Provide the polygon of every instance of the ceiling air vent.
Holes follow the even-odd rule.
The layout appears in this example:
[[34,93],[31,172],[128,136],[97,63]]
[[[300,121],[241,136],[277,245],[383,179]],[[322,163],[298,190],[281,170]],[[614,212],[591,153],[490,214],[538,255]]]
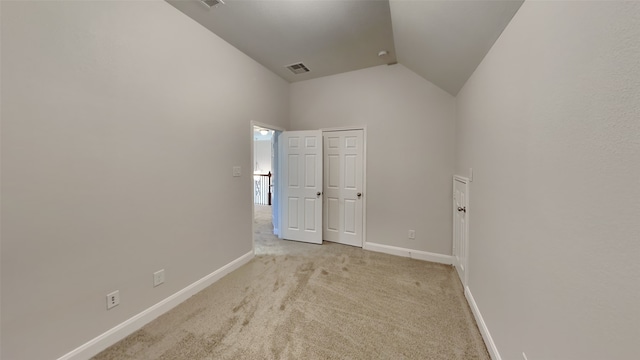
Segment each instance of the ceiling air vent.
[[225,3],[221,0],[200,0],[201,4],[202,3],[209,8],[215,7],[216,6],[220,4],[224,4]]
[[295,63],[297,64],[293,64],[286,67],[295,74],[300,74],[305,73],[311,71],[302,63]]

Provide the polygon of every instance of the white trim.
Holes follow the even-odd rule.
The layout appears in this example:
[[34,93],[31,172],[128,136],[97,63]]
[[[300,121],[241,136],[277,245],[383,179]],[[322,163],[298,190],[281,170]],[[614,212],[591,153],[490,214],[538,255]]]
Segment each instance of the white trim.
[[[278,229],[282,228],[283,220],[282,222],[283,215],[282,210],[283,196],[282,198],[283,188],[283,181],[277,181],[275,185],[277,186],[277,193],[279,205],[278,206],[278,225],[277,223],[278,230],[278,234],[277,232],[278,239],[283,239],[282,232]],[[274,170],[277,178],[279,178],[281,174],[283,150],[282,140],[281,142],[279,137],[278,144],[277,143],[278,148],[277,152],[278,158],[277,165],[278,163],[278,168]],[[280,136],[285,133],[283,131]],[[276,226],[274,223],[274,229]]]
[[367,127],[362,125],[363,135],[363,152],[364,150],[363,157],[363,192],[362,190],[363,195],[362,199],[363,203],[363,226],[362,230],[363,238],[363,249],[366,243],[367,235],[366,228],[367,230],[367,200],[368,196],[367,187]]
[[465,286],[465,296],[475,318],[477,324],[486,346],[492,360],[501,360],[501,357],[495,344],[486,325],[479,309],[474,299],[468,286]]
[[374,243],[370,243],[365,243],[363,248],[366,250],[378,252],[420,260],[450,265],[453,265],[453,256],[416,250],[392,246]]
[[454,175],[454,179],[458,180],[466,184],[471,181],[467,178],[459,175]]
[[208,275],[143,311],[68,353],[57,359],[60,360],[73,360],[86,359],[91,357],[129,335],[194,295],[217,281],[226,275],[250,261],[255,256],[252,250]]
[[280,127],[265,123],[263,123],[251,120],[251,128],[252,140],[253,138],[253,126],[256,126],[269,129],[272,130],[282,131],[286,131],[285,129]]
[[318,130],[321,130],[323,132],[337,131],[341,131],[360,130],[365,130],[366,128],[367,127],[363,125],[361,126],[348,126],[338,127],[322,128]]

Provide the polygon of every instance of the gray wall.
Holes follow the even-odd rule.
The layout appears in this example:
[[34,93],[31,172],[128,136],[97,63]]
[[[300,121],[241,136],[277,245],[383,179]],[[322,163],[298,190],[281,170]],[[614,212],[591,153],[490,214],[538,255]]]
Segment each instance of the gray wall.
[[[252,250],[250,120],[287,127],[288,84],[164,2],[2,2],[2,359],[55,359],[242,255]],[[116,288],[121,292],[121,305],[107,312],[105,295]],[[166,284],[152,288],[152,272],[165,268]],[[243,177],[232,178],[232,165],[242,165]]]
[[470,197],[470,288],[503,359],[522,359],[523,350],[530,359],[636,359],[640,351],[640,240],[640,41],[640,2],[531,2],[527,0],[457,98],[457,172],[465,176],[470,166],[475,170]]
[[[357,125],[365,125],[367,129],[367,241],[382,244],[442,254],[451,254],[451,185],[455,159],[454,152],[455,98],[401,65],[388,66],[384,65],[376,67],[291,84],[290,116],[291,130],[306,130]],[[416,240],[408,240],[407,232],[410,228],[416,230]]]

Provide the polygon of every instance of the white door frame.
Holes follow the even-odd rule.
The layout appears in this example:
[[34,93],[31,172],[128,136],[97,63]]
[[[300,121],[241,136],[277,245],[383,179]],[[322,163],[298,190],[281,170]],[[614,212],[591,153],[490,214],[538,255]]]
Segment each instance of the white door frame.
[[[255,231],[255,226],[254,222],[255,218],[255,204],[254,197],[255,185],[253,181],[253,168],[255,163],[254,152],[255,152],[254,145],[254,127],[260,127],[276,131],[283,131],[281,132],[287,131],[280,127],[269,124],[259,122],[252,120],[250,122],[250,145],[251,169],[250,184],[252,213],[251,224],[251,238],[252,250],[255,255],[255,243],[254,239]],[[274,169],[274,174],[276,169]],[[277,217],[280,219],[280,216]]]
[[[465,218],[465,230],[466,240],[464,246],[464,251],[465,257],[463,258],[464,274],[464,278],[462,280],[463,289],[465,289],[468,283],[469,273],[469,250],[469,237],[470,203],[469,199],[470,197],[470,180],[464,176],[454,175],[452,183],[453,185],[452,193],[455,198],[455,182],[457,181],[465,184],[465,202],[464,206],[466,207]],[[455,240],[455,218],[457,210],[456,208],[452,206],[453,222],[452,250]],[[456,254],[452,251],[454,266],[456,262]]]
[[[366,246],[367,240],[366,226],[367,218],[366,214],[367,208],[367,199],[368,195],[367,190],[367,160],[366,162],[367,154],[367,126],[348,126],[346,127],[339,127],[323,128],[319,129],[323,132],[341,131],[358,130],[363,130],[363,177],[362,202],[363,210],[362,214],[363,218],[362,227],[363,225],[362,234],[362,246],[363,250]],[[323,209],[323,215],[324,213],[324,208]]]

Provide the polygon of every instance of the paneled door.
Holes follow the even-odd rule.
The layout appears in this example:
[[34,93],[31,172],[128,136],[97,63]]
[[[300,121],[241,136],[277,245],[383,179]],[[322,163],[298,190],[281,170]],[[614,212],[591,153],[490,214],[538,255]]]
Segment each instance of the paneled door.
[[323,133],[324,153],[324,201],[323,240],[361,247],[363,246],[363,157],[364,152],[363,135],[363,130],[350,130],[348,131],[328,131]]
[[459,176],[455,176],[453,182],[453,187],[454,191],[453,198],[453,214],[454,224],[453,233],[454,237],[453,242],[453,246],[454,264],[461,281],[463,285],[466,285],[467,257],[467,251],[468,247],[467,234],[468,225],[467,221],[468,201],[468,180]]
[[323,158],[322,145],[322,131],[288,131],[281,134],[278,141],[280,145],[280,174],[279,178],[281,182],[281,236],[285,239],[320,244],[322,243],[322,163]]

